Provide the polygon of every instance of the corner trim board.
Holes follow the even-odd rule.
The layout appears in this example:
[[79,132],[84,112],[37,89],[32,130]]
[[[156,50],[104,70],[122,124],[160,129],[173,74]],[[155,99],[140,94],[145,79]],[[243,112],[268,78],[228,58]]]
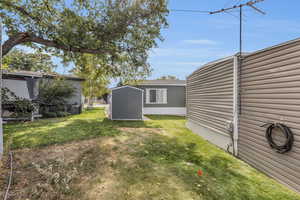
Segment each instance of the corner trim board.
[[236,54],[234,57],[233,74],[233,147],[234,151],[233,151],[235,156],[238,156],[238,134],[239,114],[239,67],[240,63],[239,62],[239,58]]

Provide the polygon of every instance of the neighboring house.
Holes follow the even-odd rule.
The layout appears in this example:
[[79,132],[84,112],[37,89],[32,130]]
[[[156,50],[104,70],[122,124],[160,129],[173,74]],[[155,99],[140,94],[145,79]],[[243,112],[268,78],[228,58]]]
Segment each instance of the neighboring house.
[[135,86],[143,90],[144,90],[144,96],[143,101],[144,107],[143,112],[146,116],[148,114],[159,115],[186,115],[186,88],[185,90],[186,84],[186,80],[146,80]]
[[[3,70],[3,88],[5,87],[12,91],[16,96],[34,101],[37,99],[39,91],[39,81],[43,79],[48,79],[50,80],[54,78],[59,75],[54,74],[50,74],[37,72],[25,71],[20,71],[10,72]],[[67,81],[72,84],[75,89],[75,93],[73,97],[68,100],[68,104],[73,105],[77,108],[72,109],[72,114],[76,114],[81,112],[83,104],[83,98],[82,93],[81,82],[85,80],[76,76],[68,75],[62,75],[65,79]]]
[[109,111],[109,118],[113,120],[143,120],[143,90],[135,87],[129,86],[123,86],[121,87],[113,88],[109,97],[110,110]]
[[[206,64],[195,71],[187,78],[187,127],[211,142],[224,149],[232,151],[235,155],[251,165],[295,190],[300,191],[300,127],[299,123],[300,115],[300,39],[298,39],[252,53],[243,55],[241,60],[238,54],[230,57]],[[266,137],[270,132],[266,130],[270,123],[274,125],[282,124],[291,129],[283,131],[278,128],[272,129],[272,137]],[[286,145],[277,149],[272,143],[272,139],[278,145]],[[284,152],[281,150],[291,150]],[[290,130],[293,135],[291,137]]]
[[14,72],[3,71],[3,88],[7,88],[17,96],[23,98],[31,100],[35,100],[38,96],[38,80],[42,78],[44,76],[40,73],[34,72],[25,71],[27,72],[22,71]]

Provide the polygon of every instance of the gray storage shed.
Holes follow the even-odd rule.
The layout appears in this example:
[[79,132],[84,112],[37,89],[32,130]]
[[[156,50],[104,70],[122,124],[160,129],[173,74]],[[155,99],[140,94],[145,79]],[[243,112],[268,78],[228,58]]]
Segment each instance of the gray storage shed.
[[121,87],[113,88],[110,97],[110,119],[113,120],[143,120],[143,90],[141,89],[130,86],[123,86]]

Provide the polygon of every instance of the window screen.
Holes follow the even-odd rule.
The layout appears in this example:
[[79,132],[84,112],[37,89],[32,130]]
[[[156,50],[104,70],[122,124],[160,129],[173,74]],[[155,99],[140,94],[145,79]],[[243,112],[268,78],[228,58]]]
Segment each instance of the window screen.
[[157,101],[157,90],[150,90],[150,103],[156,103]]

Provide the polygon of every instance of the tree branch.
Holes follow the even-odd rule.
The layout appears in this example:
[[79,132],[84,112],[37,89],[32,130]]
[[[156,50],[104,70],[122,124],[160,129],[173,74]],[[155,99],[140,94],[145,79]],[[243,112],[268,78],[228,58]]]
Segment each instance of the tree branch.
[[51,47],[59,49],[65,51],[70,51],[76,53],[100,54],[111,54],[115,53],[115,51],[108,49],[94,49],[82,47],[75,47],[69,46],[50,40],[44,39],[42,38],[29,33],[17,33],[16,35],[9,37],[9,38],[3,45],[3,56],[5,56],[14,46],[28,42],[31,42],[47,46],[47,47]]
[[3,51],[2,52],[2,56],[5,56],[13,47],[23,43],[28,42],[28,34],[26,33],[17,33],[17,34],[5,41],[2,47]]

